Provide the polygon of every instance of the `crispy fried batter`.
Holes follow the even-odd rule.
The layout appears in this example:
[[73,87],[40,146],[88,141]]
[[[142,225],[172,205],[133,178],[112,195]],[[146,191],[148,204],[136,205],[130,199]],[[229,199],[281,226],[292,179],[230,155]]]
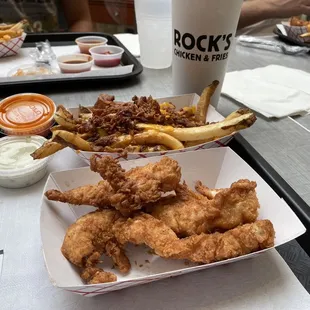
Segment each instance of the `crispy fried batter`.
[[[121,272],[125,273],[130,270],[130,263],[122,248],[115,239],[112,230],[113,225],[117,219],[122,218],[119,212],[115,210],[101,210],[84,215],[68,228],[65,236],[61,250],[64,256],[72,263],[80,268],[95,267],[100,261],[101,255],[106,254],[111,257]],[[107,275],[105,272],[99,269],[88,269],[82,275],[88,281],[98,281]],[[107,279],[111,279],[111,275],[109,275]]]
[[167,225],[148,214],[142,213],[131,219],[119,219],[114,225],[113,230],[116,238],[122,244],[129,242],[136,244],[145,244],[155,251],[156,254],[164,258],[185,259],[199,263],[210,263],[243,255],[273,246],[275,234],[272,223],[268,220],[258,221],[254,223],[241,226],[223,233],[193,235],[184,239],[179,239],[173,231]]
[[68,203],[76,205],[88,205],[100,208],[105,208],[110,206],[110,198],[113,193],[112,188],[108,182],[104,181],[100,181],[97,185],[88,185],[76,188],[65,192],[61,192],[57,190],[50,190],[45,193],[45,195],[49,200],[58,201],[65,203]]
[[137,167],[126,172],[121,167],[118,161],[109,156],[101,157],[97,155],[93,155],[90,160],[91,164],[91,170],[99,173],[101,177],[109,182],[115,192],[110,198],[110,204],[118,210],[124,215],[129,215],[132,211],[140,209],[147,203],[154,202],[160,199],[162,193],[174,190],[180,182],[181,174],[181,170],[177,162],[167,157],[163,157],[158,163],[150,164],[143,167]]
[[257,186],[256,182],[243,179],[232,184],[230,188],[226,189],[213,189],[211,190],[201,184],[201,182],[197,182],[196,186],[196,190],[202,194],[205,194],[208,190],[210,198],[210,192],[216,195],[214,197],[211,201],[214,207],[220,210],[220,216],[213,220],[211,226],[210,230],[227,230],[246,223],[251,223],[257,220],[258,215],[258,211],[260,207],[258,199],[255,190]]
[[153,216],[162,221],[171,228],[180,237],[184,237],[202,233],[210,233],[218,230],[223,231],[231,229],[243,224],[254,222],[258,216],[259,203],[255,191],[256,183],[245,180],[241,180],[233,183],[229,189],[213,190],[203,186],[201,182],[197,182],[196,188],[199,193],[192,192],[186,185],[178,185],[175,196],[165,197],[147,208]]
[[110,272],[107,272],[100,268],[94,267],[86,267],[82,272],[80,276],[87,284],[95,284],[104,283],[113,282],[117,281],[117,276],[114,274]]
[[207,233],[210,229],[210,222],[220,215],[220,210],[212,206],[209,199],[202,195],[190,190],[186,184],[177,186],[176,195],[172,195],[162,198],[157,202],[148,206],[148,209],[154,217],[163,221],[167,225],[180,237],[186,237],[194,234]]
[[101,157],[98,155],[93,155],[90,160],[92,170],[99,173],[105,180],[100,182],[96,185],[88,185],[64,192],[54,190],[50,190],[45,193],[46,197],[50,200],[60,201],[77,205],[89,205],[101,208],[113,206],[124,215],[129,215],[132,211],[140,209],[147,203],[154,202],[161,198],[162,193],[173,191],[179,184],[181,177],[181,171],[177,162],[167,157],[163,157],[158,163],[150,164],[143,167],[137,167],[126,172],[121,167],[117,160],[109,156]]
[[111,257],[114,263],[115,267],[117,267],[121,273],[128,273],[131,267],[127,257],[124,251],[120,246],[116,240],[113,239],[108,242],[107,243],[105,247],[105,254],[110,257]]

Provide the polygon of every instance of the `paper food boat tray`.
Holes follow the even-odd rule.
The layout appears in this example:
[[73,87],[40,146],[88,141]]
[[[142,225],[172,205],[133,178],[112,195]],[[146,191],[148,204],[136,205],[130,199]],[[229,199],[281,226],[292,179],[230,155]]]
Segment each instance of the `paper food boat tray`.
[[5,57],[17,55],[20,49],[23,44],[26,37],[26,33],[23,33],[21,36],[14,38],[6,42],[0,42],[0,58],[5,58]]
[[[146,158],[150,157],[167,155],[177,153],[182,153],[190,151],[194,151],[212,148],[223,146],[227,145],[229,141],[233,138],[233,134],[211,142],[201,144],[196,146],[189,147],[181,150],[174,150],[162,152],[154,152],[128,153],[127,157],[125,158],[121,156],[117,153],[95,152],[77,151],[76,152],[83,160],[89,164],[89,160],[92,154],[109,155],[120,160],[132,160],[142,158]],[[160,98],[155,98],[159,103],[170,102],[174,104],[178,110],[184,107],[196,106],[200,98],[197,94],[189,94],[185,95],[179,96]],[[209,122],[216,122],[221,121],[225,118],[219,113],[218,113],[214,107],[210,105],[208,109],[208,112],[206,120]],[[69,108],[70,112],[76,117],[78,117],[79,109],[77,108]]]
[[[85,206],[72,206],[58,202],[48,201],[43,195],[41,210],[41,218],[40,222],[44,256],[49,275],[53,285],[84,296],[93,296],[170,277],[234,262],[258,255],[266,250],[228,260],[205,265],[186,265],[184,261],[163,259],[148,252],[148,248],[131,246],[125,248],[132,265],[132,269],[128,275],[124,276],[118,273],[116,269],[112,269],[112,263],[110,259],[105,257],[102,266],[104,270],[115,272],[118,277],[118,282],[94,285],[85,285],[79,276],[78,270],[68,261],[64,258],[60,250],[67,227],[84,214],[94,210],[94,208]],[[212,188],[223,188],[228,187],[237,180],[246,178],[257,182],[257,193],[260,204],[259,218],[272,220],[276,233],[275,246],[281,245],[299,236],[305,232],[305,228],[291,209],[252,168],[228,147],[169,155],[178,161],[182,169],[182,179],[186,181],[189,186],[193,189],[195,181],[200,180],[206,185]],[[48,179],[44,191],[51,189],[58,189],[63,191],[87,184],[94,184],[101,179],[98,173],[91,172],[89,167],[78,169],[52,173]],[[126,170],[138,166],[142,166],[148,163],[159,161],[159,156],[120,163]]]

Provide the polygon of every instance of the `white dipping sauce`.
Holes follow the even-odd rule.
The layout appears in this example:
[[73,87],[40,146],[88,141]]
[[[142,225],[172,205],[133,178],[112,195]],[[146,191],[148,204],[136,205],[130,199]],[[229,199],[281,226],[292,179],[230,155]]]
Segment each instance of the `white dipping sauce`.
[[40,160],[34,160],[31,155],[38,148],[47,140],[40,136],[23,137],[17,136],[8,136],[0,139],[0,186],[10,188],[19,188],[31,185],[39,181],[47,173],[47,168],[48,158]]
[[0,146],[0,170],[8,170],[22,168],[35,164],[31,154],[38,148],[38,144],[33,142],[29,138],[29,142],[25,141],[9,141]]

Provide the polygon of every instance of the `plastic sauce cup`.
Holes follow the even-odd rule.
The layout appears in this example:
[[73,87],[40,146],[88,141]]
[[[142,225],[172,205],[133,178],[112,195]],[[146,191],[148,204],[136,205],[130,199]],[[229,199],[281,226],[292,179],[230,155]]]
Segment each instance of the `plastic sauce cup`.
[[0,151],[1,155],[0,160],[0,186],[7,188],[21,188],[29,186],[41,180],[47,174],[47,166],[50,158],[39,159],[35,160],[31,157],[31,153],[41,146],[47,140],[43,137],[39,136],[8,136],[0,139]]
[[79,48],[81,53],[85,54],[89,54],[89,49],[96,46],[106,45],[108,41],[106,38],[98,36],[83,36],[85,37],[80,37],[75,40],[75,41]]
[[93,57],[87,54],[74,54],[72,55],[67,55],[59,56],[57,59],[58,65],[62,73],[80,73],[90,71],[93,64]]
[[15,135],[19,136],[32,135],[38,135],[47,136],[50,128],[54,122],[53,117],[56,110],[56,105],[51,99],[43,95],[34,93],[24,93],[11,96],[6,98],[0,102],[0,128],[3,133],[7,135]]
[[124,52],[123,48],[117,46],[113,46],[105,45],[106,46],[101,46],[90,48],[90,52],[94,59],[95,65],[102,67],[115,67],[119,65],[120,65],[122,56]]

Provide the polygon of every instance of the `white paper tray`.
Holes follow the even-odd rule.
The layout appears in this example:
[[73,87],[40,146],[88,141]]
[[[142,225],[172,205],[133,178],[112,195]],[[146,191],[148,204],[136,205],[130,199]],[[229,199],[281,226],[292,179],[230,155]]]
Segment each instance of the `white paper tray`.
[[[126,158],[117,153],[95,152],[78,151],[76,152],[85,162],[89,164],[89,160],[92,154],[109,155],[120,160],[132,160],[157,156],[162,156],[177,153],[182,153],[190,151],[194,151],[224,146],[228,144],[233,137],[233,133],[232,135],[226,136],[218,140],[206,143],[200,144],[196,146],[190,147],[180,150],[175,150],[160,152],[150,152],[132,153],[128,153]],[[196,106],[200,98],[197,94],[189,94],[185,95],[177,96],[161,98],[155,98],[159,103],[170,102],[175,105],[177,110],[179,110],[185,107]],[[214,107],[210,105],[208,109],[208,112],[206,120],[209,122],[215,122],[222,121],[224,118]],[[77,108],[69,108],[70,112],[76,117],[78,117],[79,109]]]
[[[43,197],[41,209],[41,235],[46,266],[52,283],[56,286],[81,295],[89,297],[125,288],[187,273],[234,262],[253,257],[267,250],[228,260],[205,265],[185,265],[184,261],[166,260],[149,254],[146,247],[134,247],[130,245],[127,249],[127,253],[132,265],[132,269],[128,275],[124,276],[113,269],[111,261],[106,257],[102,266],[106,271],[116,272],[118,278],[118,282],[94,285],[85,285],[80,278],[78,271],[73,265],[64,258],[60,250],[67,227],[79,217],[94,209],[86,206],[73,207],[62,203],[49,201]],[[228,147],[169,155],[178,161],[182,169],[182,177],[192,189],[195,181],[200,180],[209,187],[214,188],[228,187],[238,179],[247,178],[257,182],[257,193],[261,206],[259,218],[272,220],[276,233],[275,246],[279,246],[299,236],[305,232],[305,227],[289,207],[253,169]],[[44,191],[51,189],[58,189],[63,191],[87,184],[94,184],[100,180],[100,176],[87,168],[52,173],[48,179]],[[158,157],[122,162],[123,168],[128,169],[138,166],[142,166],[150,162],[159,161]],[[151,263],[145,263],[146,259]]]

